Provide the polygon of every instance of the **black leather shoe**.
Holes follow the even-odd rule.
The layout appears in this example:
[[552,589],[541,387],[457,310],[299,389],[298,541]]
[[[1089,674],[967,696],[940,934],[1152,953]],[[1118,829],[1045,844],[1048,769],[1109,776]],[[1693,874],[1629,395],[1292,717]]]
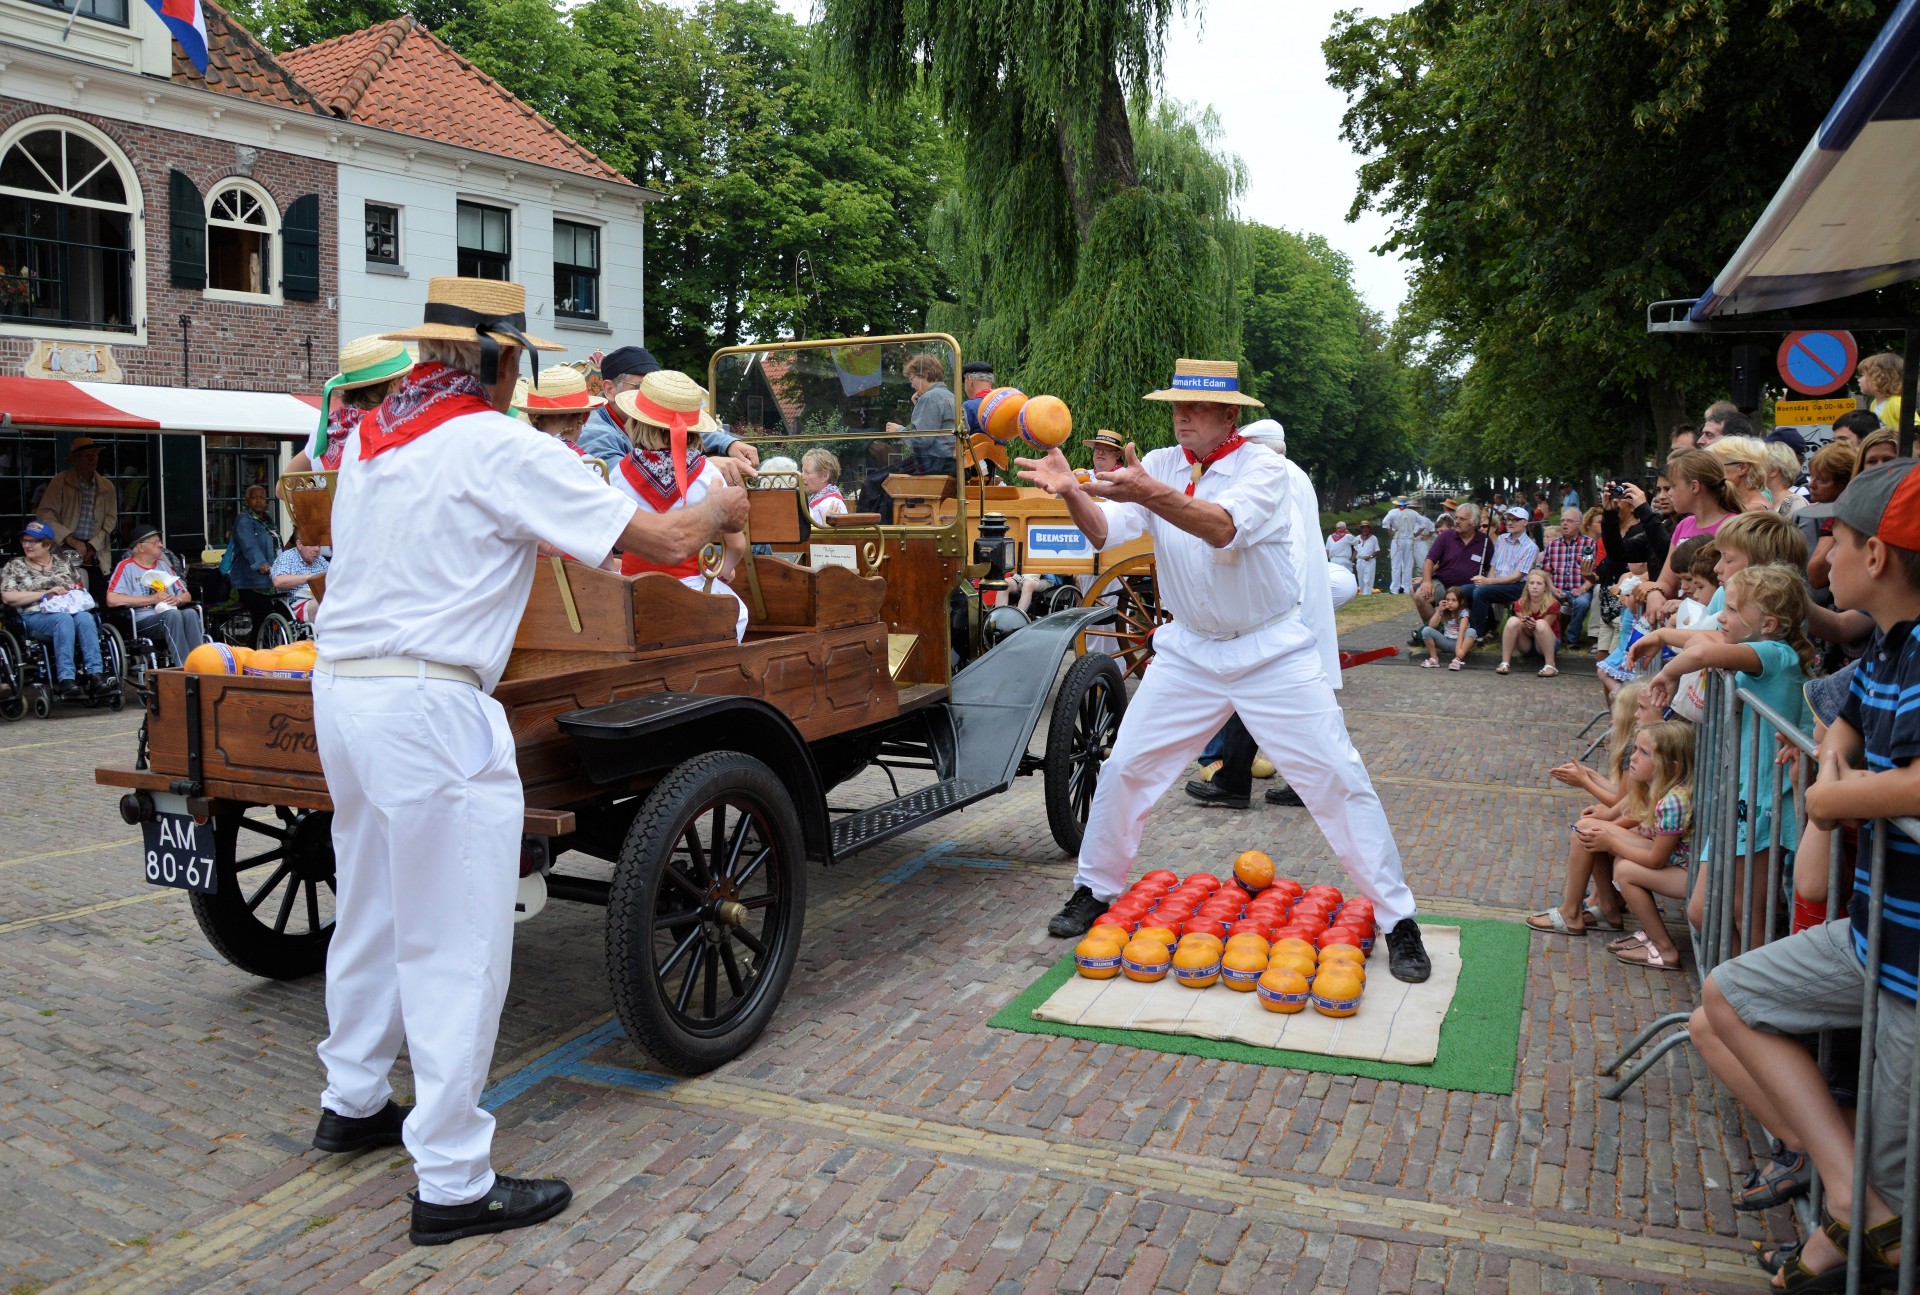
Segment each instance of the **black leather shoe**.
[[55,687],[55,693],[58,699],[65,701],[80,701],[86,699],[87,694],[83,689],[78,680],[69,678],[58,681]]
[[87,690],[96,698],[111,696],[119,687],[119,680],[104,673],[96,673],[89,676],[86,683]]
[[1050,921],[1048,929],[1051,936],[1062,938],[1078,937],[1091,929],[1097,918],[1105,913],[1108,906],[1094,897],[1088,886],[1079,886],[1059,913]]
[[1431,966],[1417,922],[1410,917],[1401,919],[1387,935],[1390,974],[1396,979],[1408,983],[1422,983],[1430,977]]
[[1236,795],[1219,787],[1213,782],[1189,780],[1185,788],[1187,796],[1205,805],[1236,809],[1248,809],[1251,803],[1250,795]]
[[417,1245],[439,1245],[468,1237],[517,1229],[549,1220],[563,1211],[572,1200],[571,1188],[561,1179],[517,1179],[498,1175],[488,1195],[468,1204],[446,1206],[429,1204],[413,1198],[410,1240]]
[[402,1145],[402,1125],[413,1108],[389,1101],[383,1109],[370,1116],[358,1118],[350,1118],[324,1108],[311,1143],[316,1149],[333,1154],[355,1152],[376,1147]]
[[1269,788],[1265,793],[1266,803],[1277,806],[1305,808],[1305,802],[1290,785],[1282,784]]

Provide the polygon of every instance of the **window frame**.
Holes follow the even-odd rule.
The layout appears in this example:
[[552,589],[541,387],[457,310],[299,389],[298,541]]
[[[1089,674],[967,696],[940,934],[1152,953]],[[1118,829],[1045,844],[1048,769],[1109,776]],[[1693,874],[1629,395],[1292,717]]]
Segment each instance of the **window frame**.
[[[513,282],[514,228],[515,208],[496,205],[466,198],[456,198],[455,223],[456,273],[464,277],[494,278],[490,275],[470,275],[464,261],[470,254],[490,261],[499,260],[501,271],[497,281]],[[486,213],[501,215],[505,248],[504,252],[494,252],[483,247],[470,247],[463,243],[460,228],[460,218],[462,209],[471,207],[482,214],[482,241],[485,237],[484,225]]]
[[128,217],[129,258],[127,299],[130,318],[128,325],[116,327],[90,322],[69,323],[47,318],[0,319],[0,337],[41,338],[51,333],[62,340],[127,345],[147,344],[147,294],[148,250],[146,244],[145,195],[137,171],[118,142],[91,124],[56,112],[29,116],[0,131],[0,158],[29,135],[54,129],[77,135],[102,152],[118,175],[123,191],[123,205],[6,188],[7,196],[122,213]]
[[[255,181],[245,177],[227,176],[216,180],[208,186],[204,199],[206,222],[206,285],[202,295],[208,300],[260,305],[283,305],[284,252],[283,235],[284,214],[274,196]],[[212,283],[214,272],[214,233],[216,229],[237,230],[264,236],[266,240],[264,276],[268,290],[260,292],[215,288]],[[214,216],[215,204],[223,194],[236,190],[253,198],[267,218],[265,227],[227,220]]]
[[[119,0],[122,12],[120,18],[103,17],[96,13],[87,12],[88,7],[97,0],[81,0],[78,17],[130,31],[131,7],[132,0]],[[26,0],[29,3],[59,11],[64,17],[70,6],[71,0]]]
[[372,224],[374,211],[391,213],[393,220],[392,236],[393,244],[393,258],[389,260],[377,258],[369,248],[365,250],[365,266],[376,272],[396,272],[404,270],[404,206],[392,203],[365,201],[363,205],[363,240],[369,240],[373,237]]
[[[553,296],[555,319],[572,322],[602,323],[605,319],[604,270],[605,254],[605,225],[557,213],[553,216],[554,236],[553,271]],[[590,233],[593,238],[594,265],[587,266],[574,262],[561,262],[557,245],[559,230],[562,225]],[[569,274],[590,274],[593,285],[594,307],[590,313],[563,309],[561,279],[563,271]]]

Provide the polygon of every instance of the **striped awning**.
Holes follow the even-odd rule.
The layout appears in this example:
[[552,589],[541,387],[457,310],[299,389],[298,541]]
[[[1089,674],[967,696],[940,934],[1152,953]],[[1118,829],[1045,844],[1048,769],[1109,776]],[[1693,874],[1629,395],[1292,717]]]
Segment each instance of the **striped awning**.
[[305,437],[316,429],[319,396],[85,382],[0,376],[0,411],[15,428],[48,430],[147,431],[269,436],[282,438]]
[[1920,12],[1920,0],[1902,0],[1773,199],[1733,257],[1687,314],[1691,321],[1766,311],[1847,297],[1920,277]]

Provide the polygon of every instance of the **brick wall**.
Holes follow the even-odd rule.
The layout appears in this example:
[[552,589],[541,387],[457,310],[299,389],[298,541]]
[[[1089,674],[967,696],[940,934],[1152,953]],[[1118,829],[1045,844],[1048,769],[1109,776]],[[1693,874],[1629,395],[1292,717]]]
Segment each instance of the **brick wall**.
[[[328,308],[328,298],[338,298],[337,178],[335,164],[260,148],[246,176],[272,194],[282,214],[295,199],[310,193],[320,195],[320,300],[261,305],[207,300],[199,290],[174,287],[169,276],[169,170],[178,169],[189,175],[205,196],[217,181],[242,174],[239,146],[219,139],[163,130],[0,96],[0,133],[30,115],[61,115],[87,122],[114,140],[135,167],[145,207],[145,248],[140,270],[145,280],[146,345],[116,340],[112,348],[128,383],[315,393],[336,368],[339,340],[337,313]],[[32,348],[32,339],[0,336],[0,374],[17,375]],[[183,332],[186,337],[191,378],[183,383]],[[35,337],[57,339],[62,330],[48,326]],[[311,374],[306,343],[311,339]]]

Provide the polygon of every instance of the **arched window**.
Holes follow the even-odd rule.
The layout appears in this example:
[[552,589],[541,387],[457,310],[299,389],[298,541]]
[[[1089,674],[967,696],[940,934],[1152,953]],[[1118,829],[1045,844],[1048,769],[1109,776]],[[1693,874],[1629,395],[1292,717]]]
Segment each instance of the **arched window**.
[[138,331],[139,247],[137,228],[140,193],[130,165],[108,139],[78,122],[36,120],[23,123],[0,138],[0,322],[130,333]]
[[223,294],[268,299],[278,299],[277,262],[280,214],[270,194],[245,180],[228,180],[217,183],[210,191],[207,208],[207,287],[209,294]]

